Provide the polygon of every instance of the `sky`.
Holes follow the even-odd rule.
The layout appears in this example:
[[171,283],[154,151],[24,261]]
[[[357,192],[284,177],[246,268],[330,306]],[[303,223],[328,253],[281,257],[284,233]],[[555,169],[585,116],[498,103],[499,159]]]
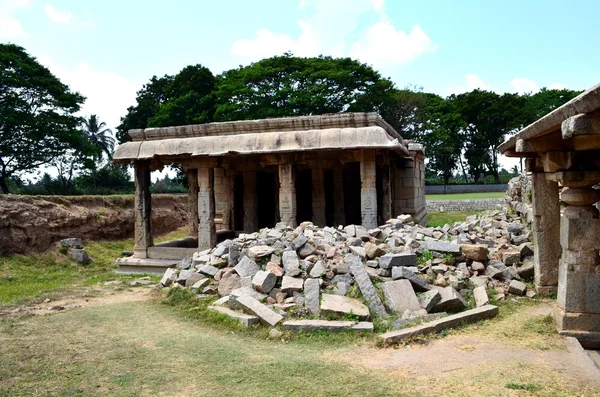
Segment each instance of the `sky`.
[[371,65],[400,88],[410,86],[445,96],[479,88],[499,92],[534,92],[543,87],[584,90],[600,81],[600,52],[593,50],[600,37],[597,21],[600,4],[597,0],[566,1],[548,0],[505,0],[501,1],[465,0],[408,1],[398,0],[277,0],[164,1],[112,0],[93,1],[71,0],[0,0],[0,42],[20,44],[64,82],[87,98],[81,115],[97,114],[113,130],[135,101],[136,93],[153,75],[175,74],[187,65],[200,64],[207,67],[215,74],[271,56],[289,51],[298,56],[330,55],[336,57],[350,57]]

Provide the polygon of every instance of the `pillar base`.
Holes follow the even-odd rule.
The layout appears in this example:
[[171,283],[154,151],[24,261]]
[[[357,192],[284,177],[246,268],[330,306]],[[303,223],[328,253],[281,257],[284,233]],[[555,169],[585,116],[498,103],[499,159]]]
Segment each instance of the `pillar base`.
[[133,252],[133,257],[136,258],[143,259],[148,258],[147,250],[145,249],[134,249]]
[[556,297],[558,289],[557,285],[553,286],[549,286],[535,285],[535,289],[538,296],[545,298],[552,297]]
[[600,348],[600,331],[599,327],[600,321],[600,314],[578,313],[567,313],[561,308],[557,306],[554,310],[554,317],[557,325],[557,329],[560,335],[575,337],[584,348]]

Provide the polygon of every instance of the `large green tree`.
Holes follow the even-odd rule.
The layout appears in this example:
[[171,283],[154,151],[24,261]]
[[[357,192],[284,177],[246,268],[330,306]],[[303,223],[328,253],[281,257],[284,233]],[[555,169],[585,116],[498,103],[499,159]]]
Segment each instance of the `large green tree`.
[[578,91],[566,89],[551,89],[543,88],[535,94],[528,94],[525,96],[527,104],[525,124],[530,124],[574,98],[582,92]]
[[34,169],[47,163],[78,142],[78,127],[80,119],[74,116],[84,101],[84,97],[73,92],[46,68],[40,64],[21,47],[13,44],[0,44],[0,189],[5,193],[9,192],[6,182],[11,176]]
[[122,143],[131,140],[127,132],[131,129],[204,123],[212,121],[214,112],[214,100],[215,78],[210,70],[200,65],[186,67],[176,75],[166,75],[159,78],[155,76],[137,92],[136,105],[128,108],[127,113],[121,120],[121,124],[117,128],[117,140]]
[[290,53],[262,60],[253,64],[224,72],[217,80],[215,121],[223,121],[306,115],[313,115],[351,111],[380,111],[389,99],[393,84],[387,79],[382,78],[379,73],[369,66],[348,58],[335,58],[322,56],[310,58],[294,57]]

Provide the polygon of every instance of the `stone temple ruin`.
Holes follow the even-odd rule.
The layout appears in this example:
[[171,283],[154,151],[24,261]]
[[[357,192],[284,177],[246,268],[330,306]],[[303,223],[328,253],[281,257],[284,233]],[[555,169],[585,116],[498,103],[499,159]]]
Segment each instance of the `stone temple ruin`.
[[[338,114],[215,123],[128,131],[133,141],[119,145],[112,162],[135,165],[135,241],[133,257],[119,259],[120,270],[126,272],[161,272],[194,253],[215,246],[218,241],[244,233],[251,233],[266,227],[272,228],[280,221],[292,227],[309,220],[320,227],[355,224],[370,229],[399,214],[410,214],[416,223],[427,224],[424,191],[424,153],[421,145],[405,140],[376,113],[344,113]],[[190,236],[184,239],[154,245],[152,236],[151,211],[150,173],[170,164],[180,165],[186,170],[189,184]]]
[[527,171],[531,173],[532,183],[535,283],[539,293],[557,293],[558,306],[555,316],[561,334],[574,336],[585,346],[600,348],[600,221],[598,208],[594,204],[600,201],[598,186],[600,182],[600,85],[596,85],[564,105],[530,125],[501,145],[500,151],[507,156],[525,158]]

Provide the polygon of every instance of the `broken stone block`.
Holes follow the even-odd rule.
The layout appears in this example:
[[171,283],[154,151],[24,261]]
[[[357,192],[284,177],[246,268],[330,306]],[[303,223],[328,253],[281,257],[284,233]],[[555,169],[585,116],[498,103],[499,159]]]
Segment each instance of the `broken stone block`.
[[281,321],[283,317],[255,299],[249,296],[242,295],[235,298],[237,304],[245,311],[250,314],[257,316],[261,322],[269,325],[274,326]]
[[267,271],[269,271],[275,275],[277,277],[281,277],[284,275],[284,271],[279,265],[272,262],[268,262],[265,269]]
[[460,247],[463,256],[467,259],[475,261],[484,261],[488,259],[489,251],[487,247],[481,245],[465,244],[461,244]]
[[284,271],[287,276],[293,277],[297,276],[301,274],[300,264],[299,259],[295,251],[284,251],[282,259],[283,267]]
[[234,302],[240,296],[249,296],[261,302],[266,301],[267,295],[259,292],[250,287],[247,287],[243,286],[239,288],[232,291],[230,295]]
[[245,255],[238,263],[234,268],[237,274],[241,277],[253,277],[260,269],[256,262],[250,258]]
[[485,271],[485,265],[481,262],[477,261],[473,261],[471,264],[471,268],[472,270],[477,272],[480,273],[484,271]]
[[486,269],[486,274],[490,277],[495,279],[502,280],[506,279],[509,275],[505,264],[500,261],[490,261]]
[[523,265],[518,268],[517,267],[517,272],[520,277],[521,278],[528,279],[532,279],[534,276],[534,262],[531,260],[523,262]]
[[195,273],[195,269],[190,269],[188,270],[181,270],[176,280],[176,282],[180,283],[180,284],[184,285],[186,280],[193,274]]
[[395,281],[389,281],[382,284],[381,286],[385,299],[386,306],[392,311],[398,313],[403,313],[407,310],[412,311],[420,310],[421,307],[410,281],[406,280],[397,280]]
[[379,258],[379,267],[385,269],[389,269],[395,267],[402,266],[409,267],[417,265],[416,259],[416,255],[414,253],[404,252],[403,253],[391,254],[385,254]]
[[306,236],[303,233],[297,236],[292,242],[290,246],[291,249],[295,251],[302,247],[304,244],[308,242],[308,237]]
[[309,243],[305,243],[297,252],[299,257],[304,258],[314,254],[316,252],[316,248],[311,244]]
[[512,294],[521,296],[525,295],[527,289],[527,285],[524,283],[520,281],[516,280],[512,280],[509,285],[508,290],[508,292]]
[[83,248],[83,243],[81,238],[68,238],[60,240],[60,245],[61,247],[70,248],[74,248],[79,249]]
[[277,277],[272,273],[268,271],[258,271],[252,279],[252,285],[260,292],[267,294],[274,288],[277,282]]
[[421,292],[428,291],[430,287],[428,281],[424,278],[405,267],[392,267],[392,280],[405,279],[409,280],[415,290],[416,291]]
[[264,245],[257,245],[259,246],[254,246],[250,248],[249,247],[248,253],[249,257],[253,259],[256,259],[264,257],[270,255],[274,252],[274,248]]
[[210,279],[206,278],[205,278],[195,282],[190,288],[193,293],[194,291],[194,293],[205,288],[206,287],[210,284]]
[[361,319],[367,319],[369,316],[369,310],[367,306],[355,299],[339,295],[323,294],[321,300],[320,308],[322,313],[329,314],[343,315],[348,314],[354,315]]
[[351,330],[359,332],[372,332],[374,331],[374,327],[373,323],[361,321],[356,323],[351,326]]
[[218,287],[218,292],[220,296],[224,296],[229,295],[232,291],[241,287],[241,281],[240,276],[236,273],[232,271],[229,271],[224,273],[219,282]]
[[88,264],[92,261],[85,250],[85,249],[72,248],[69,252],[69,258],[74,261],[80,264]]
[[520,252],[518,251],[507,251],[502,253],[502,261],[506,266],[510,266],[518,264],[520,260],[521,256]]
[[473,295],[476,303],[476,307],[479,307],[490,304],[486,289],[484,286],[479,286],[481,287],[476,287],[473,291]]
[[257,316],[250,315],[234,311],[228,308],[220,306],[208,306],[208,309],[225,315],[233,319],[238,321],[242,325],[247,327],[251,325],[258,324],[259,320]]
[[387,317],[387,313],[372,282],[366,269],[370,269],[363,266],[361,259],[355,256],[350,255],[345,259],[350,266],[351,271],[358,286],[369,308],[375,316],[382,317]]
[[289,293],[294,292],[301,292],[303,289],[304,280],[302,278],[298,278],[287,276],[283,276],[280,290],[283,292]]
[[232,244],[229,248],[228,262],[228,266],[232,267],[236,266],[239,260],[240,254],[240,248],[238,244]]
[[315,278],[319,278],[323,276],[325,274],[326,270],[322,261],[318,260],[315,264],[310,271],[310,277]]
[[214,277],[219,270],[218,268],[210,265],[203,265],[199,267],[198,268],[198,272],[205,275],[210,277]]
[[379,247],[377,245],[370,242],[368,242],[364,244],[364,248],[366,255],[369,259],[373,259],[381,256],[385,254],[385,251]]
[[160,282],[160,284],[166,287],[170,286],[177,278],[177,270],[173,268],[167,268]]
[[534,255],[534,252],[532,248],[532,244],[530,243],[524,243],[518,246],[518,248],[520,253],[521,259],[523,259]]
[[188,288],[192,286],[197,282],[203,279],[207,279],[206,276],[197,272],[193,272],[185,281],[185,287]]
[[364,248],[360,246],[350,246],[350,251],[362,259],[366,259],[366,253]]
[[432,286],[440,292],[441,298],[439,302],[435,305],[431,312],[435,313],[438,312],[458,312],[465,309],[467,307],[467,303],[464,299],[454,288],[450,287],[444,287]]
[[447,242],[441,241],[437,241],[423,241],[421,244],[421,248],[432,251],[440,252],[443,253],[460,254],[460,247],[458,244]]
[[431,311],[436,304],[441,300],[441,295],[438,290],[433,289],[426,292],[422,295],[418,297],[419,303],[421,308],[426,310],[427,312]]
[[308,310],[313,314],[317,315],[319,312],[320,287],[320,283],[318,279],[310,278],[304,281],[304,287],[305,305]]
[[354,321],[326,320],[290,320],[283,323],[283,328],[289,331],[298,332],[312,332],[319,331],[334,332],[349,331],[355,323]]

